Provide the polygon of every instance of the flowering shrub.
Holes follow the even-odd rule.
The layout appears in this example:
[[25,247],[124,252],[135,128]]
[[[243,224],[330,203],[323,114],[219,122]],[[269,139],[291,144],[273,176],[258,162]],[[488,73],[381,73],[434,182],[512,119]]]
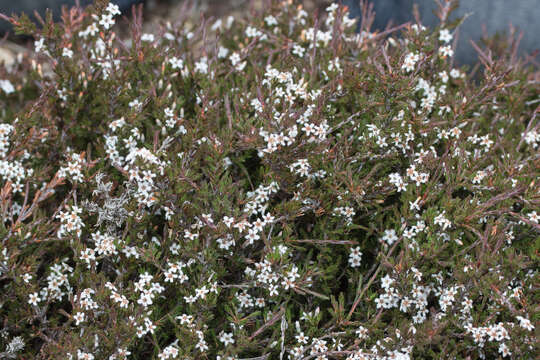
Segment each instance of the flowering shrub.
[[190,26],[188,22],[164,24],[160,34],[141,34],[141,17],[135,12],[129,41],[118,39],[113,29],[119,8],[98,0],[92,7],[65,11],[62,24],[46,21],[39,30],[24,17],[10,19],[19,30],[35,36],[35,54],[0,70],[1,241],[0,264],[0,358],[107,359],[287,359],[532,358],[538,347],[534,331],[538,329],[538,247],[540,239],[538,69],[515,56],[512,39],[480,52],[482,67],[473,73],[453,66],[453,38],[459,23],[446,22],[450,2],[441,3],[440,27],[402,26],[381,34],[370,33],[368,8],[358,34],[345,8],[332,4],[321,17],[311,16],[291,1],[270,1],[264,13]]

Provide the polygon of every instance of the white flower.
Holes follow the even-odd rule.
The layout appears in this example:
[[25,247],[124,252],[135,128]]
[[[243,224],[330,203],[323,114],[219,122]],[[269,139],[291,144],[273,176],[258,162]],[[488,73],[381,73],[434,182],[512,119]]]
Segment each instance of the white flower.
[[117,128],[120,128],[125,125],[126,122],[125,121],[123,117],[121,117],[121,118],[114,121],[109,124],[109,128],[114,132]]
[[264,18],[265,23],[269,26],[273,26],[278,24],[276,18],[270,15],[269,15]]
[[29,299],[28,303],[32,305],[37,306],[37,304],[40,300],[40,299],[37,292],[35,292],[29,295]]
[[193,318],[193,316],[191,315],[183,314],[181,315],[176,317],[177,320],[180,320],[181,324],[184,325],[188,325],[192,322]]
[[397,187],[397,191],[400,192],[405,191],[406,189],[406,185],[407,185],[403,180],[400,174],[398,173],[393,173],[389,175],[389,182]]
[[449,43],[452,39],[453,36],[452,35],[449,31],[448,29],[441,29],[439,33],[439,40],[445,42],[445,43]]
[[222,221],[223,221],[224,224],[229,228],[230,228],[234,221],[234,218],[226,216],[224,216]]
[[446,45],[448,46],[443,46],[439,48],[439,52],[443,58],[446,57],[452,57],[454,53],[454,52],[451,47],[452,46]]
[[169,62],[170,64],[173,69],[178,69],[182,70],[184,68],[184,64],[182,59],[175,57],[174,57],[169,60]]
[[14,86],[12,84],[9,80],[0,80],[0,88],[7,94],[13,93],[15,90]]
[[134,99],[134,100],[129,102],[128,105],[129,107],[133,109],[137,109],[138,110],[141,106],[142,105],[141,103],[138,99]]
[[360,340],[366,339],[368,334],[368,330],[365,327],[361,326],[356,330],[356,334]]
[[90,248],[88,248],[86,249],[81,251],[81,253],[80,258],[86,262],[89,265],[91,261],[95,261],[95,253],[94,249]]
[[218,58],[222,59],[227,57],[229,50],[226,48],[222,46],[220,46],[218,52]]
[[249,228],[248,233],[245,237],[248,242],[250,245],[254,243],[254,241],[260,239],[260,237],[255,229],[250,229]]
[[220,335],[219,340],[226,346],[228,346],[228,344],[234,344],[235,340],[233,339],[233,335],[232,333],[228,333],[222,332]]
[[34,41],[35,51],[37,53],[41,52],[43,50],[44,46],[44,38],[40,38],[39,40]]
[[277,296],[279,294],[278,289],[276,285],[270,285],[269,290],[269,295],[272,296]]
[[85,321],[85,313],[81,312],[77,312],[73,317],[75,321],[75,325],[79,325],[80,323]]
[[179,351],[177,347],[174,346],[174,344],[166,347],[163,351],[163,352],[158,355],[158,358],[161,359],[177,358],[178,356]]
[[444,217],[445,211],[444,211],[434,218],[434,223],[441,226],[443,230],[445,230],[451,226],[452,224],[449,220]]
[[501,343],[498,350],[500,354],[504,357],[510,356],[511,354],[511,353],[506,344],[502,343]]
[[426,29],[426,27],[422,25],[414,24],[410,27],[417,33],[419,33],[421,31],[425,31]]
[[112,16],[121,14],[120,10],[118,6],[119,5],[117,5],[113,3],[109,3],[106,9],[105,10]]
[[141,41],[149,42],[153,42],[155,39],[155,38],[153,34],[145,33],[141,35]]
[[207,57],[202,57],[199,62],[195,63],[195,71],[199,72],[203,74],[207,74],[208,72],[208,68]]
[[268,37],[259,30],[251,26],[248,26],[245,31],[245,33],[248,38],[252,38],[257,37],[261,39],[259,40],[266,40],[267,38]]
[[540,219],[540,217],[537,213],[536,211],[532,211],[532,212],[528,214],[529,220],[533,222],[538,224]]
[[516,316],[516,317],[520,322],[520,326],[525,329],[531,331],[535,328],[534,326],[529,319],[520,316]]
[[388,274],[386,276],[381,279],[381,285],[383,289],[388,290],[394,281]]
[[447,83],[449,78],[447,71],[441,71],[443,72],[439,72],[439,76],[441,79],[443,83]]
[[388,229],[384,231],[384,234],[381,239],[381,240],[385,241],[390,247],[395,241],[399,240],[397,235],[396,230],[392,229]]
[[189,230],[185,229],[184,232],[184,236],[189,239],[192,240],[194,240],[198,238],[198,233],[191,233]]
[[195,290],[196,294],[196,297],[203,299],[205,299],[206,295],[209,291],[210,290],[206,289],[206,286],[204,286],[200,288]]
[[462,77],[464,77],[464,74],[462,73],[457,69],[452,69],[450,72],[450,76],[455,79]]
[[94,355],[90,354],[92,353],[87,353],[83,352],[79,349],[78,348],[77,353],[78,360],[94,360]]
[[72,58],[73,54],[73,51],[71,49],[67,48],[63,48],[63,51],[62,56],[70,58]]
[[414,53],[411,53],[407,54],[404,60],[402,67],[406,72],[410,72],[414,70],[416,63],[419,61],[420,57],[418,54]]
[[420,209],[419,203],[421,199],[420,195],[414,202],[409,202],[410,206],[410,210],[414,210],[419,211]]
[[100,19],[99,22],[100,26],[101,25],[107,30],[112,26],[115,24],[115,20],[113,19],[113,15],[109,14],[103,14]]
[[296,55],[301,58],[303,57],[305,53],[305,49],[301,46],[297,44],[295,44],[294,46],[293,44],[292,54]]
[[360,247],[356,247],[356,248],[351,249],[351,252],[349,256],[349,262],[351,267],[359,267],[361,264],[361,260],[362,252],[360,251]]
[[299,358],[303,353],[304,352],[304,348],[302,345],[300,346],[295,347],[291,350],[290,351],[291,355],[295,358]]

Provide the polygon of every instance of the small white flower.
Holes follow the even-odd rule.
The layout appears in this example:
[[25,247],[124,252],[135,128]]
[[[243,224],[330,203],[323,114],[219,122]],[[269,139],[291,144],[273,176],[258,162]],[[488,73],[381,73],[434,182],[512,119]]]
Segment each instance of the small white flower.
[[293,44],[292,54],[293,54],[301,58],[303,57],[305,53],[305,49],[301,46],[297,44],[295,44],[294,46]]
[[414,53],[411,53],[407,54],[404,60],[402,67],[406,72],[410,72],[414,70],[416,63],[420,60],[420,56],[418,54]]
[[255,229],[250,229],[249,228],[248,233],[245,237],[248,242],[249,245],[253,244],[255,240],[259,240],[260,238],[260,237]]
[[109,14],[113,16],[121,14],[120,10],[118,6],[119,5],[117,5],[113,3],[109,3],[106,9],[105,9]]
[[233,339],[233,335],[232,333],[228,333],[222,332],[220,335],[219,340],[226,346],[228,346],[230,344],[234,344],[235,340]]
[[229,50],[226,48],[222,46],[221,45],[218,51],[218,58],[222,59],[227,57]]
[[454,53],[454,52],[451,47],[452,46],[446,45],[448,46],[443,46],[439,48],[439,52],[443,58],[448,57],[452,57]]
[[80,323],[85,321],[85,313],[81,312],[77,312],[73,317],[75,321],[75,325],[77,325],[77,327]]
[[439,33],[439,40],[445,42],[445,43],[449,43],[452,39],[453,37],[449,30],[447,29],[441,29]]
[[420,195],[414,202],[409,202],[410,204],[410,210],[412,210],[419,211],[420,209],[419,203],[421,199]]
[[502,343],[501,343],[498,350],[500,354],[504,357],[510,356],[511,354],[510,350],[509,349],[506,344]]
[[41,52],[44,48],[44,38],[40,38],[39,40],[34,41],[35,52],[37,53]]
[[351,267],[358,267],[361,265],[361,261],[362,253],[360,250],[360,247],[355,247],[357,248],[352,248],[349,257],[349,262]]
[[447,83],[449,78],[447,71],[443,71],[439,73],[439,77],[440,77],[443,83]]
[[269,15],[264,18],[265,22],[268,26],[273,26],[278,24],[276,18],[270,15]]
[[107,30],[112,26],[115,24],[115,20],[113,19],[113,15],[109,14],[103,14],[100,19],[99,22],[100,26],[101,25]]
[[304,335],[303,331],[302,333],[301,331],[299,334],[295,336],[296,340],[300,343],[305,344],[309,341],[309,337]]
[[434,218],[434,223],[437,225],[441,226],[443,230],[445,230],[453,225],[452,224],[445,216],[444,217],[445,211],[444,211]]
[[40,300],[40,299],[37,292],[35,292],[29,295],[29,299],[28,303],[32,305],[37,306],[37,305]]
[[67,48],[63,48],[63,51],[62,56],[70,58],[72,58],[73,54],[73,51],[71,49]]
[[203,299],[205,299],[206,295],[209,291],[210,290],[206,289],[206,286],[202,286],[204,287],[195,290],[196,294],[196,297]]
[[94,355],[90,353],[88,353],[82,352],[79,348],[77,351],[77,356],[78,360],[94,360]]
[[208,68],[207,57],[203,57],[199,60],[201,61],[195,63],[195,71],[196,71],[203,74],[207,74],[208,72]]
[[356,330],[356,334],[360,340],[366,339],[368,334],[368,330],[365,327],[361,326]]
[[193,316],[191,315],[183,314],[181,315],[176,317],[177,320],[180,320],[181,324],[184,325],[188,325],[192,322],[193,318]]
[[388,274],[386,276],[381,279],[381,284],[382,288],[388,290],[394,281]]
[[182,70],[184,68],[184,64],[182,59],[175,57],[174,57],[170,59],[169,62],[173,70],[174,69],[178,69]]
[[516,317],[520,322],[520,326],[525,329],[530,331],[534,330],[535,327],[534,326],[529,319],[520,316],[516,316]]
[[462,77],[464,77],[464,74],[462,73],[457,69],[452,69],[450,72],[450,76],[455,79]]
[[0,88],[7,94],[13,93],[15,90],[14,86],[12,84],[9,80],[0,80]]
[[149,42],[153,42],[155,39],[155,38],[153,34],[145,33],[141,35],[141,41]]
[[529,220],[533,222],[538,224],[540,219],[540,217],[537,213],[536,211],[532,211],[532,212],[528,214]]

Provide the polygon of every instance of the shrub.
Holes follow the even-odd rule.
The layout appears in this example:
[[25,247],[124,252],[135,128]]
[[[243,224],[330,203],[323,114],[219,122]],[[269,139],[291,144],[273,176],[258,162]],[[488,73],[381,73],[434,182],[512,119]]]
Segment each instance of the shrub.
[[441,3],[439,28],[425,29],[420,24],[401,26],[381,34],[370,33],[367,10],[359,33],[345,8],[332,4],[321,17],[311,16],[290,1],[270,1],[262,12],[242,19],[226,18],[215,22],[164,24],[159,34],[142,34],[140,13],[134,12],[130,40],[121,40],[111,28],[119,11],[115,5],[99,0],[92,7],[66,10],[59,25],[49,19],[39,28],[24,17],[10,18],[19,31],[35,36],[35,54],[1,70],[1,195],[0,313],[1,319],[0,357],[72,359],[243,359],[410,359],[533,358],[538,349],[534,332],[538,320],[539,176],[538,68],[515,55],[516,42],[511,38],[479,52],[482,65],[473,71],[453,66],[452,38],[460,22],[446,22],[451,3]]

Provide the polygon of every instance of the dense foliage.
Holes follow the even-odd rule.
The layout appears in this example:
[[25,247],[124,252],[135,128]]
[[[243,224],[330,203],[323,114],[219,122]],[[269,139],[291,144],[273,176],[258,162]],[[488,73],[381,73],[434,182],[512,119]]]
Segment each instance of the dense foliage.
[[453,39],[460,22],[447,23],[451,2],[441,2],[439,27],[429,30],[418,24],[401,26],[379,34],[369,32],[369,7],[358,32],[346,9],[332,4],[323,15],[309,14],[291,1],[268,1],[263,13],[253,12],[245,18],[165,24],[159,34],[142,33],[140,13],[134,12],[129,41],[118,38],[113,27],[119,8],[100,0],[90,8],[66,10],[60,24],[47,20],[38,27],[24,17],[10,18],[19,31],[35,36],[35,53],[0,71],[1,122],[0,127],[0,240],[0,358],[43,359],[349,359],[420,359],[533,358],[538,351],[535,334],[539,317],[538,256],[540,237],[539,69],[515,55],[516,41],[501,39],[479,52],[481,65],[472,72],[453,66]]

